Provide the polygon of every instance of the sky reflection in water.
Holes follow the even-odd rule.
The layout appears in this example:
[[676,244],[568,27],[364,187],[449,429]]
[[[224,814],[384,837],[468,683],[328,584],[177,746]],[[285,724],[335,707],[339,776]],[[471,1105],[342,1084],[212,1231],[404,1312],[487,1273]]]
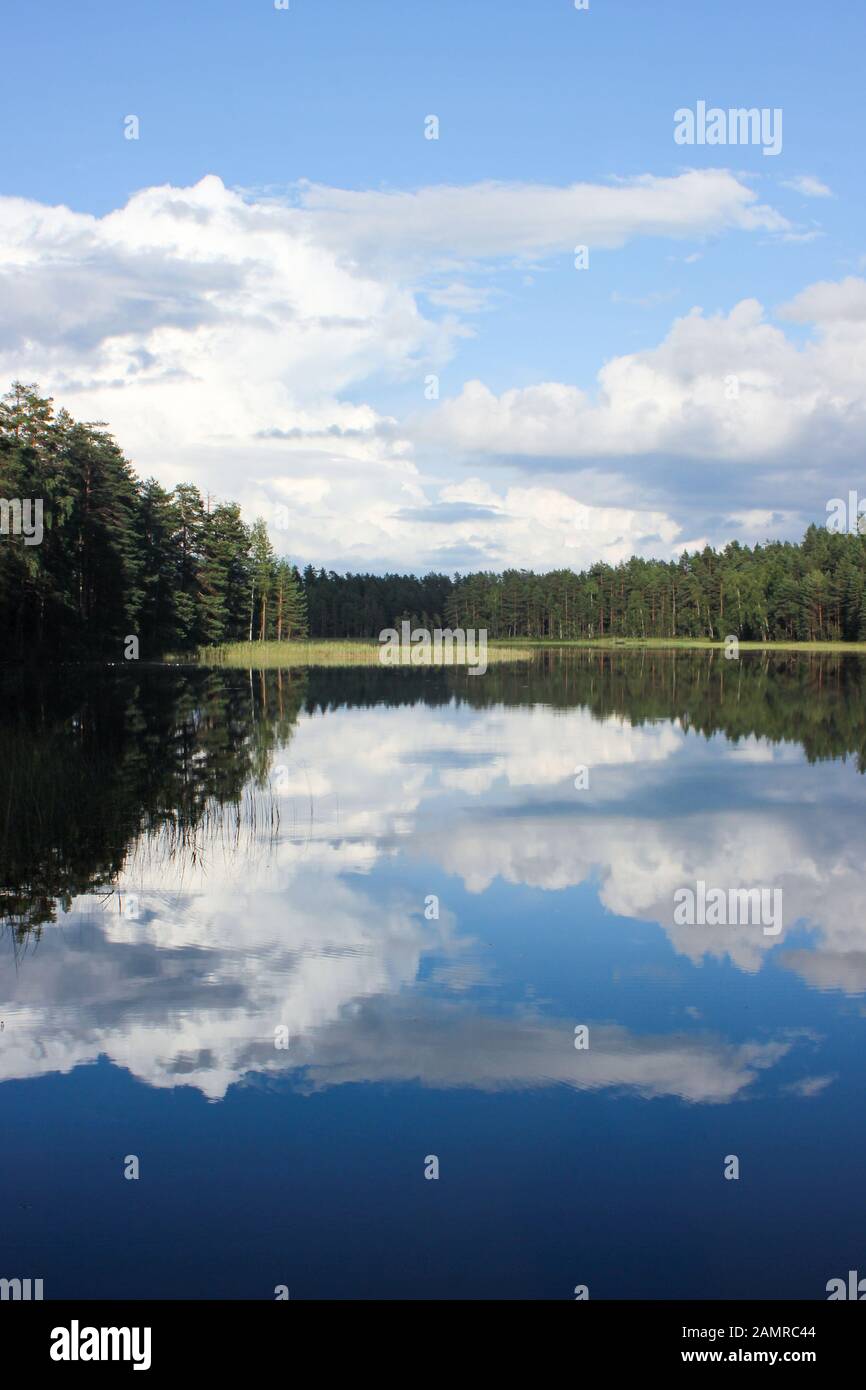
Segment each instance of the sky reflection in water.
[[[585,1282],[592,1297],[825,1297],[825,1281],[863,1263],[866,1222],[858,1199],[866,1147],[862,1107],[865,1025],[863,664],[855,658],[553,655],[473,679],[460,672],[313,671],[302,675],[144,671],[25,702],[4,693],[4,737],[17,742],[4,799],[22,809],[4,843],[6,923],[0,967],[1,1175],[8,1201],[0,1273],[44,1277],[47,1296],[268,1297],[284,1282],[294,1297],[563,1297]],[[697,882],[783,889],[785,928],[674,926],[673,893]],[[123,1157],[140,1155],[141,1180],[123,1180]],[[722,1179],[725,1155],[740,1156],[740,1181]],[[425,1155],[439,1155],[440,1181],[424,1181]],[[590,1025],[590,1049],[574,1050],[575,1025]],[[575,788],[577,766],[589,768],[589,788]]]

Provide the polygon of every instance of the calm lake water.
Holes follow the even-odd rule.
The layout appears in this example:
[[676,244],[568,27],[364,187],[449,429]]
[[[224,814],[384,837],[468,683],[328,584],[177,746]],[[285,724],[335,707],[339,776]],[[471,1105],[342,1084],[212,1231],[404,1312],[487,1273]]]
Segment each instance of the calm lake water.
[[[43,1278],[46,1298],[269,1298],[284,1284],[293,1298],[572,1298],[579,1284],[594,1298],[825,1298],[828,1279],[866,1268],[866,880],[866,668],[858,657],[655,653],[549,653],[475,677],[456,670],[358,669],[255,673],[160,668],[7,676],[0,685],[0,1188],[0,1277]],[[783,925],[678,923],[674,894],[695,887],[782,889]]]

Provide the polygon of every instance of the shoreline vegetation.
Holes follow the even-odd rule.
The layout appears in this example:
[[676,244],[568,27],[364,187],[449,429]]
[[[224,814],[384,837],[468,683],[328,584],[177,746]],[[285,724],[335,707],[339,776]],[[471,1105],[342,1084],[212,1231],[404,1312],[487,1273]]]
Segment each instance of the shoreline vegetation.
[[[354,640],[324,639],[223,644],[218,647],[202,647],[190,658],[170,656],[165,659],[170,663],[259,670],[285,668],[296,666],[381,666],[385,669],[392,669],[382,659],[383,646],[376,639],[360,639]],[[432,651],[416,648],[410,652],[412,659],[404,663],[394,663],[394,669],[429,667],[471,667],[476,664],[477,655],[444,650],[438,661]],[[487,662],[506,662],[532,659],[533,644],[498,643],[487,646],[486,657]]]
[[[584,648],[604,650],[654,650],[671,649],[694,650],[724,650],[727,645],[726,639],[659,637],[613,637],[608,638],[558,639],[514,639],[509,645],[518,649],[527,647],[546,650],[562,648]],[[737,638],[738,651],[851,652],[866,653],[866,641],[833,640],[819,641],[780,640],[747,640]],[[491,642],[488,649],[492,651],[497,643]]]
[[[230,643],[215,647],[203,647],[191,654],[172,654],[165,657],[166,664],[260,670],[310,666],[389,666],[381,660],[381,644],[374,639],[321,639],[277,642]],[[490,640],[487,647],[487,663],[529,660],[539,652],[571,649],[609,651],[681,650],[686,651],[724,651],[726,643],[720,640],[673,638],[597,638],[593,639],[560,640],[517,639],[509,641]],[[738,641],[739,651],[866,654],[866,642],[834,642]],[[464,666],[473,664],[455,653],[437,660],[419,650],[403,668]]]

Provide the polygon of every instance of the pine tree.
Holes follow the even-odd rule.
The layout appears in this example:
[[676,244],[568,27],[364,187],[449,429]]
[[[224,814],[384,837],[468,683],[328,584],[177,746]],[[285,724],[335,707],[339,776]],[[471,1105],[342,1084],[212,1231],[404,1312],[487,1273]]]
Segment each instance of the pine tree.
[[249,631],[249,641],[256,637],[263,642],[268,637],[269,603],[273,589],[276,572],[276,560],[264,520],[259,517],[253,525],[250,538],[251,566]]
[[275,635],[277,641],[303,637],[308,633],[307,603],[304,587],[298,570],[283,558],[277,563],[275,582]]
[[249,551],[251,541],[250,532],[243,522],[238,504],[218,504],[211,512],[205,514],[201,545],[201,559],[199,583],[201,615],[200,619],[204,640],[209,643],[238,640],[245,636],[246,596],[250,581]]

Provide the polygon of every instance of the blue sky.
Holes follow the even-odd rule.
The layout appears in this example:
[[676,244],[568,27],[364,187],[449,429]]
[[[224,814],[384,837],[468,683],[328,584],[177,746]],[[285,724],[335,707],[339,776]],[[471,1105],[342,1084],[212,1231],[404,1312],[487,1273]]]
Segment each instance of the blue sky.
[[[0,119],[8,133],[0,183],[0,375],[36,379],[76,414],[107,419],[136,468],[171,483],[186,477],[267,517],[278,549],[339,568],[551,566],[798,533],[835,497],[865,484],[866,348],[860,75],[866,19],[857,0],[833,4],[592,0],[586,12],[567,0],[410,6],[391,0],[295,0],[282,12],[270,0],[60,4],[50,0],[6,17]],[[682,147],[673,140],[675,110],[706,105],[782,110],[782,151],[773,157],[754,144]],[[589,269],[575,270],[574,246],[589,246]],[[427,115],[439,117],[439,139],[423,138]],[[124,138],[124,119],[138,117],[138,139]]]

